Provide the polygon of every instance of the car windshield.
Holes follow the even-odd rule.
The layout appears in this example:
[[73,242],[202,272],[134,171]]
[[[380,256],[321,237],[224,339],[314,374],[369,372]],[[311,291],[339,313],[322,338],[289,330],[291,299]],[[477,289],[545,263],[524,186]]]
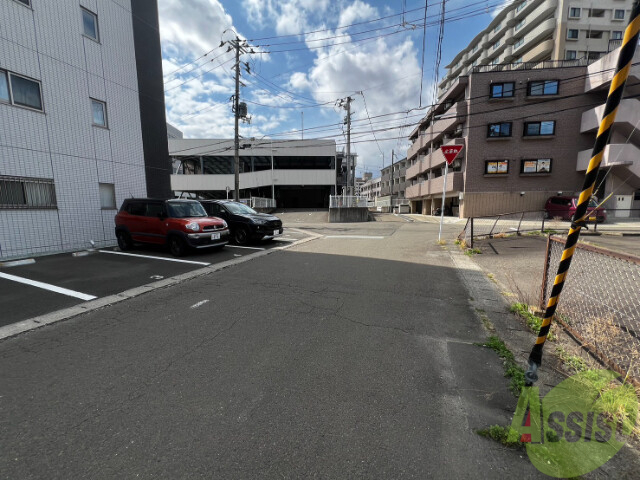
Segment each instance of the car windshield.
[[591,207],[597,207],[598,205],[598,201],[592,198],[593,199],[590,199],[588,206]]
[[199,202],[168,202],[168,208],[169,216],[175,218],[207,217],[207,213]]
[[257,212],[251,208],[241,203],[226,203],[225,206],[231,213],[236,214],[257,214]]

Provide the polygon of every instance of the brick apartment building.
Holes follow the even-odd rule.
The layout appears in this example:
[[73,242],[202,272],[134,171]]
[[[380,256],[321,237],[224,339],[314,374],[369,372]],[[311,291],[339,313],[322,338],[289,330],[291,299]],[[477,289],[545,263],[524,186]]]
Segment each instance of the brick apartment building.
[[413,143],[408,152],[407,187],[406,196],[411,202],[413,212],[431,214],[441,205],[445,161],[439,149],[442,145],[461,144],[466,147],[453,164],[447,179],[445,208],[453,214],[465,217],[541,209],[548,197],[559,193],[572,194],[581,188],[582,175],[576,170],[576,160],[579,152],[592,146],[591,138],[580,133],[582,115],[590,103],[594,106],[600,101],[595,95],[585,94],[586,66],[578,66],[576,61],[509,65],[489,68],[477,67],[471,75],[459,77],[409,136]]

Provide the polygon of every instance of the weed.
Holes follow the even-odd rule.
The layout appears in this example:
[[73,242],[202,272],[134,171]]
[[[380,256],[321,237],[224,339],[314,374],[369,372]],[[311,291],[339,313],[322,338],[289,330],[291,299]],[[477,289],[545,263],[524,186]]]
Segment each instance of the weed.
[[513,353],[508,349],[503,341],[498,336],[491,336],[482,346],[490,348],[496,352],[500,358],[504,359],[504,366],[505,372],[504,376],[511,379],[510,389],[515,396],[519,396],[525,383],[524,371],[516,362]]
[[520,447],[523,445],[520,441],[520,434],[514,429],[510,427],[505,427],[498,425],[494,425],[486,429],[478,430],[477,434],[487,438],[490,438],[508,447]]
[[443,239],[442,240],[438,240],[437,244],[443,246],[447,244],[447,241]]
[[[511,305],[510,310],[513,313],[518,315],[525,320],[526,325],[535,333],[538,334],[541,328],[543,319],[533,313],[531,308],[528,304],[518,302]],[[552,341],[555,340],[555,335],[551,332],[549,332],[548,339]]]
[[490,273],[488,273],[487,276],[491,281],[497,284],[497,281],[494,274]]
[[476,248],[467,248],[464,252],[466,256],[471,256],[475,254],[482,254],[482,252],[480,249]]
[[459,239],[458,239],[456,240],[455,240],[454,244],[460,246],[462,243],[463,242]]

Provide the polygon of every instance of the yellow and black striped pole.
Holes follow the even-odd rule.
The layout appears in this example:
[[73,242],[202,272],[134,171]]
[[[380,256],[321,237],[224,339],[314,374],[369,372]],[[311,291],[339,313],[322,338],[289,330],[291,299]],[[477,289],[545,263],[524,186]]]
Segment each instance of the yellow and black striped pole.
[[587,213],[588,204],[593,194],[595,184],[605,148],[608,143],[612,127],[614,123],[635,52],[640,30],[640,1],[636,0],[633,5],[630,21],[626,29],[620,49],[615,73],[612,79],[603,115],[582,190],[578,202],[550,296],[546,308],[541,328],[535,344],[529,357],[529,367],[526,373],[526,385],[531,386],[538,379],[537,370],[541,366],[543,348],[551,325],[568,272]]

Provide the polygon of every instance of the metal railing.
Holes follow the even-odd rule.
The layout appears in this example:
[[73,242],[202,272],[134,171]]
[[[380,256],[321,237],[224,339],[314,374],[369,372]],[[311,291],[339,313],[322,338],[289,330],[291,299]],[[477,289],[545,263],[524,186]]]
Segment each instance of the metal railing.
[[[572,262],[572,273],[566,278],[561,301],[556,312],[555,319],[581,343],[604,363],[624,376],[628,373],[638,386],[640,381],[640,257],[622,254],[594,246],[578,243]],[[554,280],[554,274],[561,259],[565,243],[564,239],[550,236],[548,240],[540,303],[541,309],[546,305]]]
[[459,236],[459,240],[464,240],[467,246],[472,247],[474,239],[483,238],[491,238],[506,235],[537,231],[544,232],[545,226],[545,211],[530,211],[528,212],[522,212],[502,214],[490,216],[472,217],[468,219],[464,229]]
[[367,197],[351,196],[330,196],[330,201],[329,208],[368,208],[368,201]]
[[485,65],[481,65],[473,67],[473,73],[483,73],[501,71],[524,70],[542,69],[585,66],[588,65],[588,59],[584,58],[569,60],[551,60],[536,62],[525,62],[505,64]]
[[247,199],[240,199],[239,202],[244,204],[252,208],[276,208],[276,201],[275,199],[259,197],[251,197]]

